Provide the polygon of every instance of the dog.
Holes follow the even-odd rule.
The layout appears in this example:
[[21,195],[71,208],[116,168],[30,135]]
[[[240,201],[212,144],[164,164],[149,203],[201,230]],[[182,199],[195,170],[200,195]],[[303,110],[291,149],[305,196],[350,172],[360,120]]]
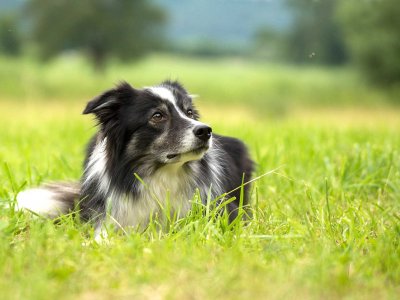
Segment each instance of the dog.
[[54,183],[23,191],[17,197],[17,208],[30,210],[40,215],[56,218],[75,209],[78,202],[80,219],[94,223],[96,238],[105,233],[103,229],[108,216],[121,228],[146,228],[153,216],[162,213],[162,209],[168,205],[170,211],[183,218],[191,209],[191,200],[197,192],[203,203],[227,193],[226,197],[236,198],[225,206],[231,222],[237,217],[239,206],[249,206],[249,186],[242,183],[250,181],[254,165],[243,142],[237,139],[214,134],[211,127],[199,121],[199,112],[194,106],[192,97],[178,81],[164,81],[159,85],[137,89],[124,82],[107,91],[88,102],[82,114],[94,114],[99,130],[88,143],[83,175],[79,183]]

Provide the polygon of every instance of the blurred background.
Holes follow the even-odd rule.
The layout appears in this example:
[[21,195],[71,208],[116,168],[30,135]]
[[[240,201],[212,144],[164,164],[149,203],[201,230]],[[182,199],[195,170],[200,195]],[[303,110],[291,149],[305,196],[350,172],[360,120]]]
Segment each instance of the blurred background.
[[0,0],[0,101],[14,102],[47,101],[85,101],[121,80],[126,80],[138,87],[156,84],[166,78],[181,80],[193,93],[199,94],[204,103],[242,105],[275,116],[284,115],[293,108],[316,107],[358,107],[395,106],[400,102],[400,6],[397,0],[188,0],[184,1],[170,0],[83,0],[76,2],[65,0]]

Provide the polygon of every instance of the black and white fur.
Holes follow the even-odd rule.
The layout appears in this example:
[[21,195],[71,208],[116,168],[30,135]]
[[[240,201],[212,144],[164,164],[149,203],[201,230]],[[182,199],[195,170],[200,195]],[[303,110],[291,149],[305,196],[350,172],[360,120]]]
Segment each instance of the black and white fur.
[[[178,82],[166,81],[157,86],[140,89],[135,89],[127,83],[123,83],[95,98],[87,104],[83,114],[94,114],[99,124],[99,129],[88,145],[83,174],[80,184],[53,184],[24,191],[17,196],[17,206],[54,218],[74,209],[74,204],[78,203],[81,218],[86,221],[91,221],[95,224],[97,236],[101,233],[104,222],[110,219],[123,228],[145,228],[151,217],[162,213],[162,209],[169,204],[169,211],[183,217],[191,208],[191,200],[198,188],[203,203],[209,196],[213,199],[240,186],[244,182],[249,181],[253,168],[253,164],[243,143],[236,139],[212,134],[211,128],[198,120],[199,115],[192,102],[192,98]],[[227,206],[231,221],[237,216],[240,194],[239,188],[227,196],[237,198]],[[243,204],[248,206],[248,186],[245,186]]]

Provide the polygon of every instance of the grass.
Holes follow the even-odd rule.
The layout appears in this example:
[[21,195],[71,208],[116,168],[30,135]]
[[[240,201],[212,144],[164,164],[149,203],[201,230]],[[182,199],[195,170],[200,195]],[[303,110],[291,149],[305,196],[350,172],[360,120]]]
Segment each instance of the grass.
[[112,87],[114,83],[125,80],[139,87],[156,84],[168,78],[182,80],[191,92],[200,95],[200,101],[211,103],[252,104],[266,111],[271,111],[274,115],[285,112],[292,107],[305,106],[345,106],[357,104],[373,106],[398,102],[400,89],[393,89],[385,93],[364,84],[351,69],[338,68],[306,67],[287,66],[268,64],[258,61],[249,62],[238,59],[193,59],[159,55],[150,57],[135,64],[111,64],[104,73],[97,73],[79,56],[70,55],[58,59],[48,64],[41,63],[29,58],[20,59],[0,58],[0,96],[4,99],[27,102],[34,100],[64,100],[70,102],[83,102],[103,91]]
[[[260,105],[257,114],[235,100],[232,105],[216,86],[225,86],[224,78],[217,82],[217,75],[226,66],[234,75],[237,66],[218,61],[205,67],[198,61],[178,62],[177,70],[189,78],[188,84],[211,98],[198,103],[204,116],[203,120],[211,124],[215,132],[240,138],[248,144],[257,166],[257,176],[279,167],[277,172],[264,177],[253,184],[252,195],[254,218],[246,225],[240,221],[229,228],[224,219],[212,220],[202,217],[201,208],[185,219],[175,222],[164,232],[149,231],[124,235],[112,234],[110,244],[98,245],[90,242],[91,228],[67,216],[60,223],[15,212],[4,207],[0,211],[0,299],[108,299],[112,298],[165,299],[280,299],[284,298],[317,299],[396,299],[400,291],[400,122],[398,109],[376,106],[391,95],[371,91],[360,83],[354,91],[347,90],[345,80],[340,78],[332,84],[343,87],[343,103],[334,109],[322,106],[309,110],[293,104],[298,102],[314,105],[301,98],[307,94],[293,72],[285,67],[264,75],[275,83],[287,75],[292,96],[300,94],[281,118],[265,113],[266,106]],[[2,90],[0,129],[0,199],[2,204],[11,203],[20,189],[46,181],[79,178],[85,142],[95,130],[89,117],[80,115],[83,104],[72,98],[98,93],[118,69],[109,69],[105,79],[90,77],[90,70],[84,70],[75,78],[72,64],[70,76],[65,74],[67,84],[76,81],[69,89],[60,87],[62,76],[50,66],[43,67],[33,66],[29,72],[45,75],[45,79],[33,78],[43,84],[29,100],[29,93],[19,96],[12,90]],[[138,85],[153,84],[173,63],[173,58],[160,58],[160,71],[148,62],[142,62],[136,70],[121,69],[122,76],[135,79],[140,70],[146,70]],[[334,80],[337,70],[305,70],[304,76],[311,82],[314,75],[319,88],[314,97],[338,93],[318,74]],[[243,65],[245,72],[243,82],[238,79],[233,89],[249,91],[252,74],[261,74],[261,66]],[[360,108],[352,98],[358,89],[365,95],[370,94],[372,106]],[[276,95],[273,87],[262,88],[263,78],[253,83],[265,96]],[[207,68],[213,79],[210,89],[205,85],[206,79],[201,75]],[[52,79],[54,83],[52,95],[45,87]],[[212,104],[213,97],[221,97],[222,106]],[[257,105],[257,96],[252,93],[249,101]],[[103,81],[100,88],[90,84]],[[36,102],[43,96],[47,102]]]

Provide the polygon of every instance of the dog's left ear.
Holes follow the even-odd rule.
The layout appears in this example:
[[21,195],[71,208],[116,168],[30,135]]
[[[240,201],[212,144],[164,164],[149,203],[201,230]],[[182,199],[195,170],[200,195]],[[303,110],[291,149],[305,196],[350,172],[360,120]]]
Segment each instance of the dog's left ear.
[[103,124],[116,117],[117,117],[120,108],[127,99],[134,96],[134,90],[129,84],[125,83],[121,83],[117,88],[109,90],[98,96],[88,102],[86,107],[83,112],[83,114],[88,114],[93,113],[99,121]]

